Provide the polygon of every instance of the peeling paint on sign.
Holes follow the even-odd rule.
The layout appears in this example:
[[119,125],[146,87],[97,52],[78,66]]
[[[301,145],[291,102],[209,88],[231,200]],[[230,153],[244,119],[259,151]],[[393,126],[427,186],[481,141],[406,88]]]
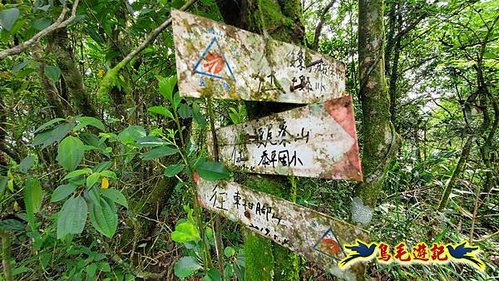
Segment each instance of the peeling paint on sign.
[[[354,115],[351,96],[348,96],[318,104],[313,104],[243,123],[222,128],[216,130],[220,160],[229,167],[245,172],[265,174],[294,175],[298,176],[337,179],[349,179],[362,181],[362,172],[356,133]],[[209,150],[213,147],[208,145]]]
[[260,192],[253,191],[234,182],[220,181],[207,181],[200,179],[198,183],[198,195],[201,205],[234,221],[240,222],[256,233],[296,252],[326,269],[332,269],[345,255],[342,245],[352,243],[357,239],[368,239],[367,233],[362,229],[326,215],[282,199]]
[[238,99],[256,101],[273,101],[287,103],[314,103],[345,96],[345,64],[322,54],[293,45],[275,40],[201,17],[196,16],[176,10],[171,10],[179,90],[182,96],[197,97],[211,97],[223,99]]

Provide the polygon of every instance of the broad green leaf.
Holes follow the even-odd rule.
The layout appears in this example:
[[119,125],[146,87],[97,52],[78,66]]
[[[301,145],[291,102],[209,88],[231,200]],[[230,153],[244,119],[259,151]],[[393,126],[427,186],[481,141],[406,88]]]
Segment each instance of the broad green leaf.
[[100,174],[101,176],[113,179],[117,179],[117,176],[115,172],[108,170],[103,170],[105,171],[101,171]]
[[64,199],[73,193],[78,187],[77,185],[70,183],[62,185],[61,185],[56,188],[52,194],[50,202],[56,202],[60,201]]
[[202,281],[220,281],[222,280],[221,275],[217,269],[215,268],[211,268],[203,278]]
[[144,128],[140,126],[129,126],[118,135],[118,137],[121,142],[126,144],[135,142],[137,140],[146,136],[147,134]]
[[198,173],[201,178],[208,180],[217,180],[226,179],[230,177],[230,172],[226,169],[224,165],[219,162],[207,161],[200,161],[200,162],[196,167],[195,169]]
[[182,103],[179,108],[178,112],[180,117],[185,119],[188,118],[192,117],[192,114],[191,109],[188,104],[184,103]]
[[175,229],[176,230],[171,233],[171,239],[176,242],[183,243],[193,241],[197,241],[200,239],[200,235],[198,230],[194,224],[186,221],[187,222],[182,222],[178,224],[175,228]]
[[176,175],[182,171],[185,167],[185,165],[183,164],[173,164],[175,165],[171,165],[165,168],[164,173],[164,175],[168,177],[172,177]]
[[192,108],[192,114],[193,118],[197,124],[198,123],[203,129],[206,125],[206,121],[203,115],[200,111],[200,107],[198,103],[196,102],[194,102]]
[[101,175],[97,172],[93,173],[87,177],[86,181],[86,185],[88,188],[92,188],[99,180]]
[[103,121],[93,117],[83,116],[81,117],[77,117],[75,118],[78,123],[73,129],[73,131],[77,131],[88,126],[92,126],[103,131],[105,130],[105,125],[101,122]]
[[144,153],[142,156],[143,160],[150,160],[166,156],[176,154],[174,153],[178,153],[178,150],[175,148],[168,146],[160,146],[162,147],[157,147],[152,149],[148,152]]
[[182,279],[188,277],[192,275],[198,270],[202,268],[200,264],[195,258],[190,256],[185,256],[187,257],[183,257],[175,264],[174,271],[174,272],[177,277]]
[[25,157],[21,162],[19,166],[19,170],[23,173],[25,173],[33,166],[35,158],[33,155],[28,155],[30,156]]
[[170,111],[166,108],[162,106],[154,106],[149,108],[148,107],[148,112],[155,114],[163,115],[164,116],[170,118],[174,120],[175,119],[171,111]]
[[46,28],[52,24],[52,22],[49,18],[45,17],[37,19],[32,22],[32,26],[37,30],[42,30]]
[[177,110],[180,103],[181,103],[182,99],[179,94],[178,92],[173,95],[172,107],[173,105],[174,110]]
[[84,153],[84,144],[78,137],[68,136],[59,143],[58,148],[58,153],[56,159],[59,164],[67,171],[74,171],[83,159]]
[[57,123],[66,120],[63,118],[55,118],[43,124],[36,129],[34,133],[36,134],[37,133],[44,130],[49,127]]
[[[112,167],[113,163],[114,162],[108,161],[104,161],[106,162],[102,162],[94,166],[93,171],[97,172],[101,172],[106,170]],[[109,177],[110,176],[104,175],[105,176]]]
[[45,131],[40,133],[36,135],[33,141],[34,146],[35,145],[42,145],[41,149],[43,149],[52,144],[60,141],[75,127],[74,123],[62,123],[51,130]]
[[83,175],[91,174],[92,172],[93,171],[89,168],[85,168],[81,169],[75,170],[67,174],[62,180],[70,179]]
[[159,90],[161,95],[167,100],[171,102],[172,102],[173,93],[176,82],[176,76],[174,75],[167,78],[158,77],[159,81]]
[[157,137],[153,136],[146,136],[148,137],[144,137],[137,140],[137,143],[142,147],[154,147],[164,145],[167,143],[165,141]]
[[24,189],[24,195],[23,197],[25,205],[28,222],[32,230],[36,229],[35,219],[35,215],[40,209],[43,198],[43,193],[41,185],[38,179],[32,178],[27,180],[26,185]]
[[228,258],[229,258],[235,255],[236,254],[236,250],[232,247],[228,246],[224,249],[224,255]]
[[44,72],[44,73],[47,77],[48,78],[54,82],[56,82],[60,79],[61,71],[59,67],[55,65],[53,66],[46,66]]
[[87,217],[87,213],[88,209],[87,204],[84,199],[80,196],[76,197],[72,197],[67,200],[58,214],[57,225],[57,238],[60,239],[64,237],[68,234],[78,234],[82,232],[84,228]]
[[123,194],[119,190],[115,189],[103,189],[102,191],[101,189],[101,194],[105,197],[106,197],[113,201],[113,202],[128,208],[128,205],[127,200]]
[[19,9],[15,8],[9,8],[11,9],[7,9],[0,11],[0,25],[5,29],[10,32],[19,15]]
[[0,220],[0,231],[6,231],[11,232],[20,231],[24,230],[25,226],[21,221],[14,219],[8,219],[4,220]]
[[118,217],[116,208],[114,204],[110,199],[104,198],[100,198],[100,200],[91,200],[89,207],[89,213],[90,221],[93,227],[102,234],[111,239],[116,231],[118,223]]

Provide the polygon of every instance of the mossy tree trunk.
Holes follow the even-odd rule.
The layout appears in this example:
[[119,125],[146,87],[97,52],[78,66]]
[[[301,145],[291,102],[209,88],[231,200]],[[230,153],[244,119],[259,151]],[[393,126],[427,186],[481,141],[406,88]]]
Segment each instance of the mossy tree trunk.
[[[303,42],[304,30],[301,20],[301,6],[298,0],[285,1],[279,0],[263,0],[259,1],[243,0],[218,0],[217,3],[225,23],[257,33],[261,33],[274,39],[299,45]],[[244,246],[246,266],[246,274],[247,280],[299,280],[299,259],[297,255],[267,239],[261,237],[248,231],[245,236]],[[285,198],[289,200],[291,187],[287,178],[280,176],[248,176],[244,184],[250,188]],[[262,117],[277,112],[282,112],[295,106],[279,103],[263,102],[247,102],[246,105],[249,119],[253,119]]]
[[[352,206],[352,221],[366,227],[371,221],[374,208],[385,178],[387,168],[390,161],[395,155],[399,144],[399,139],[391,122],[390,101],[387,84],[385,78],[384,54],[383,45],[384,40],[383,11],[383,0],[359,0],[359,40],[358,44],[360,83],[360,94],[362,106],[362,133],[364,137],[362,160],[363,160],[363,169],[366,175],[365,181],[357,186],[355,190],[355,195]],[[362,269],[357,275],[357,280],[364,280],[364,273]]]

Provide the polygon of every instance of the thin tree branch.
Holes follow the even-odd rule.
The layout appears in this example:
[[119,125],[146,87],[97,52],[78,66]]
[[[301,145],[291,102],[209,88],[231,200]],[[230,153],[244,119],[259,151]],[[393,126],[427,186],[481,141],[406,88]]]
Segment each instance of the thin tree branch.
[[320,20],[315,30],[314,39],[312,45],[312,49],[316,50],[318,49],[319,41],[322,30],[326,16],[329,11],[335,3],[336,1],[337,0],[333,0],[329,2],[329,3],[323,10],[320,16]]
[[35,35],[30,39],[23,43],[6,50],[0,51],[0,60],[12,55],[15,55],[25,51],[26,50],[36,44],[44,37],[58,29],[65,27],[75,19],[76,15],[76,11],[80,0],[75,0],[71,12],[71,16],[65,20],[64,19],[69,9],[64,5],[62,12],[54,23],[48,27],[41,31]]
[[[106,94],[113,84],[113,81],[119,71],[125,66],[142,51],[152,42],[156,39],[159,34],[171,24],[172,18],[170,17],[160,25],[148,34],[144,41],[126,56],[116,65],[106,73],[106,74],[99,85],[98,95]],[[189,8],[193,4],[198,0],[188,0],[179,10],[185,10]]]

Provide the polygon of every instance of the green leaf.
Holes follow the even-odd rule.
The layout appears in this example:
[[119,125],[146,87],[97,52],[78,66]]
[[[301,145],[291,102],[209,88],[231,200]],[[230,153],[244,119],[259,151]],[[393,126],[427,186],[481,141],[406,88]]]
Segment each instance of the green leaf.
[[182,103],[179,108],[178,112],[180,117],[185,119],[188,118],[192,117],[192,115],[191,108],[186,103]]
[[190,256],[185,256],[187,257],[183,257],[175,264],[174,271],[174,272],[177,277],[182,279],[192,275],[198,270],[202,268],[200,264],[195,258]]
[[31,155],[30,155],[26,157],[21,161],[21,162],[19,166],[19,170],[23,173],[25,173],[32,167],[34,163],[35,157]]
[[55,82],[59,81],[61,73],[61,71],[59,67],[57,66],[46,66],[44,72],[44,73],[47,77],[48,78],[54,82]]
[[172,119],[173,120],[175,119],[172,113],[166,108],[162,106],[155,106],[148,108],[148,112],[155,114],[163,115],[164,116]]
[[93,227],[102,234],[111,239],[116,231],[118,223],[118,217],[116,208],[114,204],[110,199],[104,198],[98,198],[98,200],[92,197],[89,208],[90,221]]
[[196,123],[198,123],[202,128],[206,127],[206,121],[203,115],[200,111],[200,107],[198,103],[196,102],[194,102],[192,108],[192,115]]
[[228,258],[229,258],[235,255],[236,254],[236,250],[232,247],[228,246],[224,249],[224,255]]
[[40,210],[43,198],[43,193],[41,185],[38,179],[31,178],[27,180],[26,185],[24,189],[24,195],[23,197],[25,205],[28,222],[32,230],[36,230],[35,218],[34,214]]
[[217,269],[215,268],[211,268],[203,278],[202,281],[220,281],[222,280],[221,275]]
[[137,143],[142,147],[154,147],[164,145],[167,143],[165,141],[157,137],[153,136],[146,136],[148,137],[144,137],[137,140]]
[[33,21],[32,24],[33,28],[40,31],[46,28],[51,25],[52,21],[48,18],[46,17],[42,17],[44,18],[40,18]]
[[8,182],[9,182],[9,178],[6,176],[0,176],[0,200],[2,197],[4,192]]
[[16,65],[12,68],[12,73],[15,74],[16,74],[27,66],[31,61],[32,60],[26,60],[28,61],[23,61],[23,62]]
[[117,176],[115,172],[108,170],[103,170],[105,171],[101,171],[100,174],[101,176],[113,179],[117,180]]
[[52,194],[50,202],[57,202],[63,200],[76,190],[78,186],[74,184],[70,183],[67,184],[58,186],[54,191]]
[[83,116],[81,117],[77,117],[75,118],[78,123],[73,129],[73,131],[77,131],[88,126],[92,126],[96,128],[102,130],[100,131],[105,131],[105,125],[101,122],[103,121],[93,117]]
[[83,159],[85,149],[83,143],[78,137],[68,136],[58,144],[58,153],[56,159],[59,164],[67,171],[74,171]]
[[176,82],[176,76],[174,75],[167,78],[158,77],[159,81],[159,90],[161,95],[166,99],[171,102],[172,102],[173,93]]
[[129,126],[118,135],[118,137],[121,142],[126,144],[135,142],[137,140],[146,136],[147,134],[144,128],[140,126]]
[[93,171],[89,168],[85,168],[81,169],[75,170],[67,174],[62,180],[71,179],[82,175],[91,174],[92,172]]
[[66,201],[61,209],[58,214],[57,225],[57,238],[60,239],[64,237],[68,234],[78,234],[82,232],[84,228],[87,217],[88,206],[84,199],[80,196],[76,197],[72,197]]
[[87,177],[86,181],[86,185],[88,188],[92,188],[99,180],[101,175],[97,172],[93,173]]
[[74,123],[62,123],[51,130],[45,131],[40,133],[36,135],[33,141],[33,145],[39,145],[43,144],[41,148],[42,149],[56,142],[58,142],[62,140],[74,127]]
[[0,220],[0,231],[6,231],[13,232],[20,231],[24,230],[25,226],[21,221],[14,219],[8,219],[4,220]]
[[157,147],[152,149],[148,152],[143,154],[142,156],[143,160],[150,160],[166,156],[176,154],[174,153],[178,153],[178,150],[175,148],[168,146],[160,146],[162,147]]
[[119,190],[115,189],[103,189],[102,188],[101,193],[103,196],[108,198],[114,202],[127,208],[128,208],[128,205],[127,200],[123,194]]
[[200,235],[198,230],[195,225],[190,222],[182,222],[178,224],[177,224],[174,231],[171,234],[171,239],[176,242],[183,243],[193,241],[197,241],[200,239]]
[[42,131],[56,123],[66,120],[63,118],[55,118],[43,124],[35,130],[35,134],[41,131]]
[[230,177],[230,172],[226,169],[224,165],[218,162],[208,161],[200,161],[200,162],[196,167],[195,169],[202,178],[210,181],[217,180],[226,179]]
[[164,169],[164,175],[168,177],[172,177],[176,175],[182,171],[185,167],[185,165],[183,164],[173,164],[175,165],[171,165]]
[[0,25],[5,29],[10,32],[19,15],[19,9],[15,8],[9,8],[11,9],[7,9],[0,11]]

